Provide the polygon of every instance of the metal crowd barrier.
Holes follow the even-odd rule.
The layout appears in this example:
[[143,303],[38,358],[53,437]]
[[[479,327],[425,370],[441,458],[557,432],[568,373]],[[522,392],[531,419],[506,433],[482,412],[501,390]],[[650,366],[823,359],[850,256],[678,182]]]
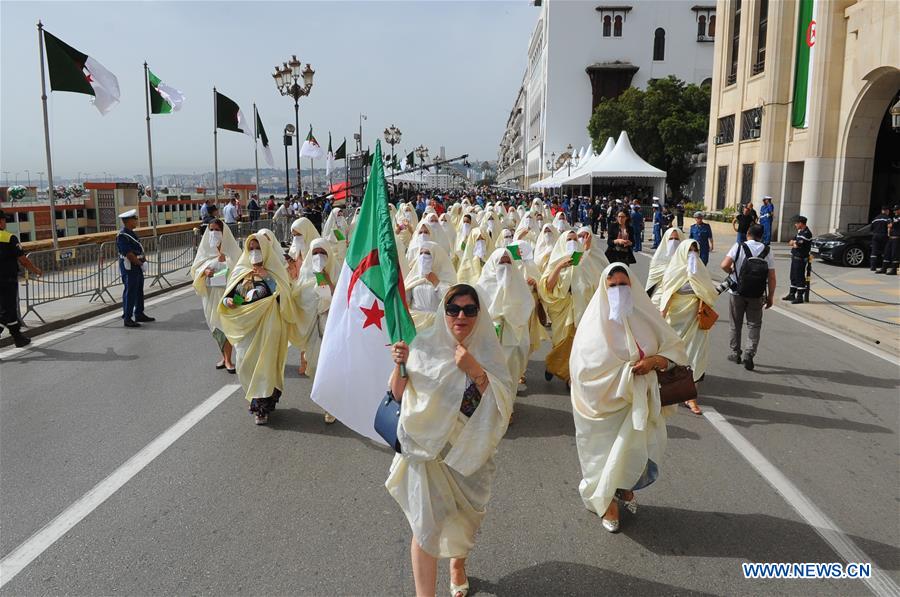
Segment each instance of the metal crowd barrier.
[[[25,302],[22,318],[33,313],[41,322],[45,322],[35,307],[59,300],[87,296],[89,301],[116,302],[111,289],[123,284],[119,267],[119,257],[115,240],[54,250],[50,249],[30,252],[27,257],[44,272],[41,277],[25,276],[21,297]],[[198,225],[197,229],[140,238],[147,260],[145,276],[151,280],[151,286],[174,286],[170,278],[183,270],[186,276],[193,261],[202,232]],[[279,220],[263,219],[250,222],[246,221],[228,225],[241,246],[246,236],[263,228],[270,228],[282,242],[290,239],[290,219]]]

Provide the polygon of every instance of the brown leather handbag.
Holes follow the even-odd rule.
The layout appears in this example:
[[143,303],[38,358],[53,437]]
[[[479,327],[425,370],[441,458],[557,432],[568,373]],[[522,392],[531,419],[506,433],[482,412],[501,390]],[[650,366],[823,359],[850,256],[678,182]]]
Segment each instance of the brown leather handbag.
[[701,300],[699,301],[698,314],[698,326],[700,330],[707,330],[711,329],[719,317],[718,313],[708,304]]
[[661,406],[667,406],[677,404],[691,400],[695,400],[698,395],[695,383],[693,379],[693,372],[690,366],[677,365],[665,371],[657,373],[659,387]]

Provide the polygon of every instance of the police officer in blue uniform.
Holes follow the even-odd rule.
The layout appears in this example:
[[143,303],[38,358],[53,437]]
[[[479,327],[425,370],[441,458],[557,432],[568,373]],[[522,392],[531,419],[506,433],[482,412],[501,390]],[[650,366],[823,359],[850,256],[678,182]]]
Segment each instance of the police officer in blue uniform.
[[891,210],[889,205],[883,205],[880,214],[874,218],[870,224],[870,229],[872,236],[870,251],[870,270],[879,273],[885,273],[885,269],[883,261],[883,257],[888,241],[888,229],[892,221]]
[[710,225],[704,222],[704,214],[700,210],[693,213],[696,222],[689,228],[689,238],[697,241],[701,260],[706,265],[708,266],[709,254],[713,249],[713,233]]
[[793,304],[803,304],[807,288],[807,269],[811,247],[812,232],[807,226],[807,218],[801,215],[797,215],[792,220],[795,226],[796,232],[795,236],[789,243],[791,250],[790,285],[789,293],[782,300],[789,301]]
[[26,346],[32,341],[20,331],[20,322],[18,312],[18,279],[19,265],[23,266],[33,274],[38,276],[42,274],[41,270],[32,263],[25,254],[17,237],[6,230],[6,214],[0,209],[0,324],[9,331],[14,340],[15,346],[20,347]]
[[124,326],[130,328],[141,327],[139,322],[151,322],[156,320],[144,314],[144,276],[143,267],[146,260],[143,248],[137,235],[134,231],[138,224],[137,211],[133,209],[119,215],[124,227],[117,234],[116,241],[119,257],[119,266],[124,285],[123,300],[123,312]]

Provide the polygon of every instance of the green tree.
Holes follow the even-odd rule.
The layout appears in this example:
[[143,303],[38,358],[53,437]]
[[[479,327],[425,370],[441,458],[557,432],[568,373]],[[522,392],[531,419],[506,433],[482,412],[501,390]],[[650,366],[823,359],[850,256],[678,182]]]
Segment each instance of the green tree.
[[681,81],[673,76],[663,79],[657,79],[650,82],[645,90],[630,87],[617,97],[602,100],[593,113],[588,126],[588,130],[596,150],[602,150],[607,137],[617,138],[621,130],[626,131],[636,152],[651,164],[667,172],[667,184],[672,197],[678,199],[684,198],[682,190],[689,181],[694,169],[689,158],[698,145],[706,140],[708,132],[710,101],[710,89]]

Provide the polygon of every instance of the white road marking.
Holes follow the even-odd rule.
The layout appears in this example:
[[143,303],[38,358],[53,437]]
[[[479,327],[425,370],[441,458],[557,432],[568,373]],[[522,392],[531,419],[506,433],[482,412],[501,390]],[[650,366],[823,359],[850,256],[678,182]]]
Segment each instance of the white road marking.
[[[873,562],[872,558],[866,554],[822,511],[795,485],[743,436],[719,413],[706,404],[703,408],[705,418],[735,449],[833,549],[842,558],[847,562]],[[893,579],[872,563],[872,578],[862,579],[876,596],[900,596],[900,588]]]
[[[896,366],[898,362],[898,358],[886,351],[869,345],[848,335],[790,311],[774,305],[771,310],[837,339],[841,340],[848,344],[886,361]],[[897,333],[889,331],[888,334]]]
[[225,385],[147,445],[56,517],[6,556],[0,562],[0,587],[4,586],[35,559],[122,487],[189,430],[229,397],[241,386],[237,384]]
[[[67,336],[113,320],[122,318],[122,313],[120,309],[88,319],[82,322],[55,332],[35,337],[27,347],[19,348],[13,347],[0,352],[0,361],[14,355],[22,354],[30,350],[56,341]],[[144,307],[151,307],[193,291],[192,285],[182,289],[165,293],[146,302]]]

